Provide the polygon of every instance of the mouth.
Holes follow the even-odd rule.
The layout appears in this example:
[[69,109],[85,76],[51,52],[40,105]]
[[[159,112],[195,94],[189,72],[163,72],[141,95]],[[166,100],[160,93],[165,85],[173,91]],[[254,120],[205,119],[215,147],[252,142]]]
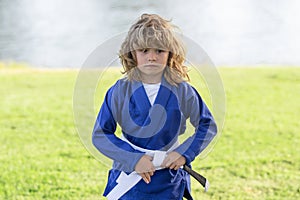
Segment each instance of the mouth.
[[163,67],[163,65],[154,63],[147,63],[149,64],[145,64],[140,67],[144,67],[149,68],[154,68]]

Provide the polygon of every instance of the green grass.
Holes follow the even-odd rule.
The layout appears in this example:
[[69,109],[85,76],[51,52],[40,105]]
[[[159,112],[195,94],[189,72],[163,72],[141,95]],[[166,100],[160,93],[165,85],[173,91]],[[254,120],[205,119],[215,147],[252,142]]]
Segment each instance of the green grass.
[[[195,161],[194,168],[210,180],[211,186],[208,193],[204,193],[202,188],[194,181],[192,182],[193,194],[196,200],[201,199],[300,199],[300,124],[299,120],[300,106],[300,68],[236,68],[219,68],[226,92],[226,117],[224,129],[213,151],[204,159]],[[76,131],[73,118],[72,100],[77,71],[73,70],[36,70],[28,68],[12,68],[0,67],[0,192],[0,199],[102,199],[101,195],[105,186],[107,173],[107,168],[93,158],[85,149],[81,143]]]

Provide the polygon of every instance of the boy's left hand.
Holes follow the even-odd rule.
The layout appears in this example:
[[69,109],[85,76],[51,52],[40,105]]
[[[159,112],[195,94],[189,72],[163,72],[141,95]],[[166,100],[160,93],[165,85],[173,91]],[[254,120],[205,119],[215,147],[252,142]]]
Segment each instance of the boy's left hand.
[[178,153],[174,151],[170,152],[164,160],[162,164],[161,163],[161,167],[168,168],[172,169],[177,170],[186,163],[186,161],[185,157]]

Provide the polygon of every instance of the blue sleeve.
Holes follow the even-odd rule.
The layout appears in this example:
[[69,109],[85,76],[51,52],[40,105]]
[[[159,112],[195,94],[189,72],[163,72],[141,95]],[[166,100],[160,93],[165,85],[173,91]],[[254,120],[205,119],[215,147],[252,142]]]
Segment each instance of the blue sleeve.
[[187,118],[189,117],[191,123],[195,128],[195,133],[181,144],[175,151],[183,155],[186,159],[186,163],[189,164],[194,160],[196,156],[200,154],[209,144],[217,134],[217,127],[213,117],[211,113],[206,105],[196,90],[193,87],[186,96],[188,97],[182,109]]
[[118,99],[113,97],[113,92],[114,86],[108,90],[101,108],[96,120],[93,131],[92,138],[93,145],[103,154],[118,163],[119,170],[127,172],[133,172],[136,164],[145,153],[138,151],[134,149],[128,144],[124,141],[117,137],[115,134],[117,123],[112,112],[111,106],[118,106],[119,102],[113,103]]

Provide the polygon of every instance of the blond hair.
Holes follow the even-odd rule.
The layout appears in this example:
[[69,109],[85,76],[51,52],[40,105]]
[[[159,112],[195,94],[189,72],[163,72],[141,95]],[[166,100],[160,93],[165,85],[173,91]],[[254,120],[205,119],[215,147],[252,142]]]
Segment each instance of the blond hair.
[[190,81],[187,71],[187,67],[183,65],[185,58],[185,50],[183,45],[174,32],[177,27],[170,23],[170,21],[166,20],[155,14],[143,14],[138,21],[131,26],[125,39],[121,46],[119,54],[120,59],[122,63],[124,70],[123,74],[127,74],[127,78],[130,80],[134,80],[141,81],[140,73],[136,66],[137,66],[137,61],[136,57],[135,50],[150,48],[154,48],[164,50],[169,52],[169,58],[168,56],[167,66],[164,72],[164,76],[167,81],[172,85],[176,85],[181,82],[186,80]]

